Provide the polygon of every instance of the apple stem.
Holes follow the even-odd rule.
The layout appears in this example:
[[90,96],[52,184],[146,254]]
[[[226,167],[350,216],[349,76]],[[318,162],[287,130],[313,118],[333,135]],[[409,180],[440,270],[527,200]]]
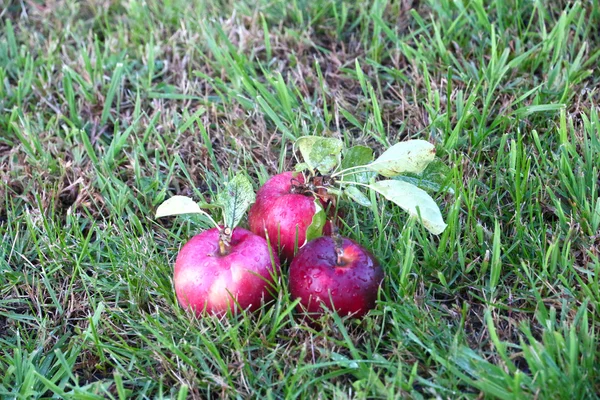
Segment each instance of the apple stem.
[[334,245],[337,256],[336,264],[339,266],[344,265],[343,258],[344,254],[343,245],[343,240],[341,236],[338,231],[338,227],[334,225],[333,228],[332,237],[334,241]]
[[232,230],[228,227],[227,227],[222,230],[220,230],[219,235],[219,251],[221,256],[225,256],[225,255],[229,254],[230,242],[231,242]]
[[339,266],[340,266],[344,265],[343,258],[344,253],[342,248],[336,248],[337,256],[336,264]]

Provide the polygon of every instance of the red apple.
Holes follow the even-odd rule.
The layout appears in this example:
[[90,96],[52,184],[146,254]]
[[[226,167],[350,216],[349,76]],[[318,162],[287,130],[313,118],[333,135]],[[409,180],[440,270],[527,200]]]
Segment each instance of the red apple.
[[[257,192],[256,200],[249,212],[249,220],[250,230],[256,234],[266,238],[267,233],[271,243],[277,247],[282,259],[290,259],[294,256],[295,244],[302,246],[306,239],[306,230],[311,225],[313,216],[315,214],[314,195],[310,193],[302,193],[300,186],[304,184],[304,179],[302,174],[291,172],[284,172],[270,178]],[[331,230],[330,222],[326,223],[323,234],[330,234]],[[321,204],[326,210],[326,202],[322,199]]]
[[323,314],[324,310],[321,305],[325,304],[330,309],[336,310],[340,315],[347,315],[351,314],[357,317],[364,315],[375,306],[379,287],[384,277],[384,272],[371,254],[352,240],[340,237],[341,249],[339,260],[333,237],[322,236],[307,243],[298,253],[291,263],[289,271],[289,286],[292,297],[300,299],[299,310],[307,312],[311,316],[317,316]]
[[[247,309],[253,311],[260,307],[262,303],[272,299],[272,284],[276,275],[273,268],[268,244],[265,239],[239,227],[233,230],[227,253],[222,256],[219,245],[219,230],[215,228],[207,230],[193,237],[183,246],[176,260],[174,272],[174,284],[177,297],[182,307],[192,309],[199,315],[205,310],[209,313],[223,315],[229,308],[234,312]],[[279,267],[278,256],[274,256],[277,271]]]

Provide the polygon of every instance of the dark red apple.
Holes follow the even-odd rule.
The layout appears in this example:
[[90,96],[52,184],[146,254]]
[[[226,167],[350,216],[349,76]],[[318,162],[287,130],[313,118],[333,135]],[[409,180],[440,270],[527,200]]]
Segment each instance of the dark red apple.
[[253,311],[260,307],[262,303],[272,299],[272,285],[279,267],[279,258],[274,254],[276,269],[273,268],[268,244],[265,239],[239,227],[233,230],[226,254],[221,254],[219,243],[220,233],[217,228],[207,230],[193,237],[183,246],[176,260],[174,272],[174,284],[177,297],[182,307],[192,309],[199,315],[205,310],[210,313],[222,315],[229,309],[235,312],[241,309]]
[[323,236],[309,242],[300,249],[290,266],[289,275],[289,286],[292,299],[300,298],[299,310],[304,311],[310,316],[318,316],[324,313],[323,304],[341,315],[347,315],[351,314],[357,317],[362,316],[375,306],[379,287],[384,277],[383,271],[373,256],[358,244],[349,239],[339,237],[340,251],[339,258],[334,238],[327,236]]
[[[282,259],[290,259],[294,256],[295,244],[302,246],[306,239],[306,230],[311,225],[313,216],[315,214],[314,195],[303,188],[304,182],[303,175],[292,172],[284,172],[270,178],[257,192],[256,200],[249,212],[249,223],[251,232],[266,238],[267,233],[271,243],[277,247]],[[328,221],[323,231],[324,234],[330,234],[331,226]],[[321,200],[324,209],[326,209],[326,200]]]

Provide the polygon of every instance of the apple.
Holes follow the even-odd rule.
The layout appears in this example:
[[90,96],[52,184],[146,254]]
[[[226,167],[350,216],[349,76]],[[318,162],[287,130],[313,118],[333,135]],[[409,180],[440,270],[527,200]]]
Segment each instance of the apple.
[[245,229],[239,227],[227,232],[231,234],[228,243],[223,243],[223,237],[221,228],[209,229],[191,238],[182,248],[177,257],[174,270],[174,286],[179,303],[183,308],[190,309],[200,315],[205,311],[212,314],[222,315],[230,309],[235,313],[241,310],[255,311],[263,303],[272,299],[272,287],[279,268],[279,260],[274,254],[274,269],[271,259],[270,249],[265,239]]
[[375,306],[379,287],[384,277],[383,271],[373,256],[366,250],[352,240],[338,236],[334,237],[322,236],[311,241],[301,248],[291,264],[289,271],[289,287],[292,298],[301,300],[297,310],[306,312],[310,316],[318,316],[324,313],[323,304],[342,315],[362,316]]
[[[270,242],[277,247],[282,259],[290,260],[294,256],[295,244],[302,246],[306,240],[306,230],[311,225],[316,209],[314,202],[315,196],[306,188],[303,174],[292,172],[283,172],[272,177],[257,191],[256,200],[249,212],[249,225],[252,232],[263,237],[269,237]],[[323,234],[329,235],[332,227],[328,221],[323,230]],[[323,209],[327,209],[327,200],[320,198]]]

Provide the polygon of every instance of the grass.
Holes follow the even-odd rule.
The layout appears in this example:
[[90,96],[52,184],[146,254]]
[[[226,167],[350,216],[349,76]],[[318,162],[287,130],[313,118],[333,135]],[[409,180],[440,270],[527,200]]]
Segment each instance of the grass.
[[[373,0],[365,1],[137,1],[23,2],[0,0],[0,391],[1,398],[270,398],[597,398],[600,391],[599,329],[600,325],[600,120],[599,116],[600,6],[596,1]],[[152,218],[158,203],[177,193],[209,201],[228,175],[247,169],[257,188],[270,175],[293,167],[291,144],[295,138],[308,133],[341,137],[347,145],[366,144],[379,151],[400,140],[418,138],[432,141],[449,171],[431,192],[440,205],[449,228],[439,237],[430,235],[402,212],[379,199],[370,210],[348,204],[342,233],[370,248],[383,265],[387,275],[376,310],[359,322],[327,314],[319,331],[294,319],[285,276],[280,280],[278,302],[254,315],[197,320],[178,308],[172,285],[172,266],[179,246],[209,224],[205,219],[181,217],[164,222]]]

